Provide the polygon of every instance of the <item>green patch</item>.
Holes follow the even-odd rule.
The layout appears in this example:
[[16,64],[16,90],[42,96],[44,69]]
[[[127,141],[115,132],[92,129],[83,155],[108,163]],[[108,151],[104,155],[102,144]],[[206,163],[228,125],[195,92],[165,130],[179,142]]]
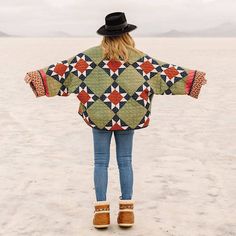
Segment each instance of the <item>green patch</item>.
[[154,94],[158,95],[162,94],[165,90],[169,88],[163,79],[161,77],[159,72],[158,74],[157,74],[147,81],[150,85],[152,88],[154,92]]
[[117,81],[122,88],[130,95],[132,95],[138,88],[139,87],[145,82],[145,80],[142,75],[138,73],[138,72],[134,67],[130,65],[125,69],[117,79]]
[[92,91],[94,93],[98,96],[101,96],[108,87],[112,84],[113,80],[103,69],[98,66],[96,66],[93,70],[86,78],[84,82],[86,83],[86,84]]
[[169,90],[169,85],[168,87],[166,83],[161,77],[160,79],[160,94],[161,94],[167,90],[168,88]]
[[72,73],[70,73],[66,79],[63,84],[68,88],[69,93],[73,93],[79,86],[81,84],[82,80],[80,79]]
[[129,58],[128,62],[131,64],[132,64],[138,60],[139,59],[146,55],[144,52],[137,52],[131,49],[127,49],[129,50]]
[[53,96],[57,95],[62,85],[62,84],[53,78],[48,75],[46,76],[46,80],[49,92],[49,96]]
[[90,106],[87,110],[89,117],[95,124],[96,125],[100,128],[104,128],[104,127],[112,118],[115,114],[110,108],[99,99],[95,101],[95,103]]
[[99,64],[99,63],[103,57],[103,53],[102,48],[100,45],[96,45],[98,46],[91,47],[83,51],[83,53],[87,55],[89,57],[97,64]]
[[146,114],[147,110],[146,108],[138,103],[132,98],[130,98],[126,103],[117,113],[118,116],[127,123],[127,125],[131,127],[131,128],[135,128],[140,122],[144,115]]
[[185,94],[185,89],[186,81],[187,77],[184,78],[173,84],[170,88],[170,90],[171,90],[173,94],[178,95],[185,95],[186,93]]

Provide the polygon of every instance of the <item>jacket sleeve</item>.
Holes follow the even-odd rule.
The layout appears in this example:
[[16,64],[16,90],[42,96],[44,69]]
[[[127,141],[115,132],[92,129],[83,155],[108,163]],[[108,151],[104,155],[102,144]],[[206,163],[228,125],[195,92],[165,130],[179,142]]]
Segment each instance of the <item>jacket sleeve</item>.
[[159,95],[188,95],[192,97],[197,99],[200,93],[201,88],[205,79],[206,73],[202,71],[181,66],[173,64],[156,59],[154,59],[154,62],[156,73],[150,81],[152,90],[154,94]]
[[76,93],[79,85],[81,81],[79,77],[81,74],[79,70],[78,60],[78,55],[69,58],[65,60],[61,61],[55,63],[36,70],[27,72],[25,76],[28,76],[32,78],[31,83],[30,81],[30,86],[36,97],[46,96],[51,97],[58,95],[59,96],[68,96],[72,93]]

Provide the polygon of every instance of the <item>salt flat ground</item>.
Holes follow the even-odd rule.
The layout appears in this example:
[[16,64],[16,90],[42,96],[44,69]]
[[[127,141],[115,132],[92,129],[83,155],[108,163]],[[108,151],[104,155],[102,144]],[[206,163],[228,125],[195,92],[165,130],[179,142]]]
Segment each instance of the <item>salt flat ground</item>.
[[129,235],[142,236],[150,235],[157,236],[229,236],[236,235],[236,84],[236,38],[135,38],[136,44],[138,48],[161,60],[194,69],[206,71],[208,82],[202,89],[198,100],[187,96],[156,96],[153,101],[150,127],[135,131],[133,153],[135,216],[135,226],[127,230],[118,229],[116,221],[120,191],[118,170],[116,161],[114,135],[111,144],[111,154],[107,198],[111,203],[111,225],[109,229],[100,231],[92,227],[93,205],[95,194],[93,183],[93,143],[91,129],[77,113],[79,103],[76,96],[48,98],[44,97],[36,98],[30,88],[23,80],[25,73],[68,58],[89,47],[100,43],[101,38],[0,38],[0,77],[1,81],[0,110],[1,151],[0,158],[0,236],[18,236],[22,235],[39,236]]

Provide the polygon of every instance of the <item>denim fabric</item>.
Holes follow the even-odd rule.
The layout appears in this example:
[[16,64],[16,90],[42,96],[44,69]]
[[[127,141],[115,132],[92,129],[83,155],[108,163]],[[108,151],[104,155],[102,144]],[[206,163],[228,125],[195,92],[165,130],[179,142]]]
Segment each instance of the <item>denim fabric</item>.
[[119,175],[121,194],[120,199],[131,199],[133,192],[133,179],[132,156],[132,151],[134,130],[115,130],[111,131],[105,130],[100,130],[92,127],[93,132],[94,152],[94,182],[96,197],[96,201],[105,201],[106,197],[108,181],[108,171],[110,156],[110,145],[113,132],[114,134],[116,146],[116,157],[117,163],[119,170]]

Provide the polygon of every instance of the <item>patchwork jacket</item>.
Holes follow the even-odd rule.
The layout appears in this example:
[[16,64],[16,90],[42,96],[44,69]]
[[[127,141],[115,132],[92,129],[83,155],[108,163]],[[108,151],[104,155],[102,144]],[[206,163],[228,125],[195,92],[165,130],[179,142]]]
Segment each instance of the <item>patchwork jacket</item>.
[[30,85],[36,97],[46,96],[48,97],[61,96],[65,97],[71,94],[75,94],[80,103],[78,113],[90,127],[108,131],[116,130],[139,129],[147,127],[150,122],[151,108],[152,100],[154,95],[189,95],[197,100],[206,73],[201,71],[165,62],[155,58],[143,52],[139,54],[133,50],[129,49],[129,58],[128,62],[121,60],[107,60],[103,57],[103,53],[101,45],[97,45],[89,48],[65,60],[57,62],[40,69],[25,73],[32,78]]

